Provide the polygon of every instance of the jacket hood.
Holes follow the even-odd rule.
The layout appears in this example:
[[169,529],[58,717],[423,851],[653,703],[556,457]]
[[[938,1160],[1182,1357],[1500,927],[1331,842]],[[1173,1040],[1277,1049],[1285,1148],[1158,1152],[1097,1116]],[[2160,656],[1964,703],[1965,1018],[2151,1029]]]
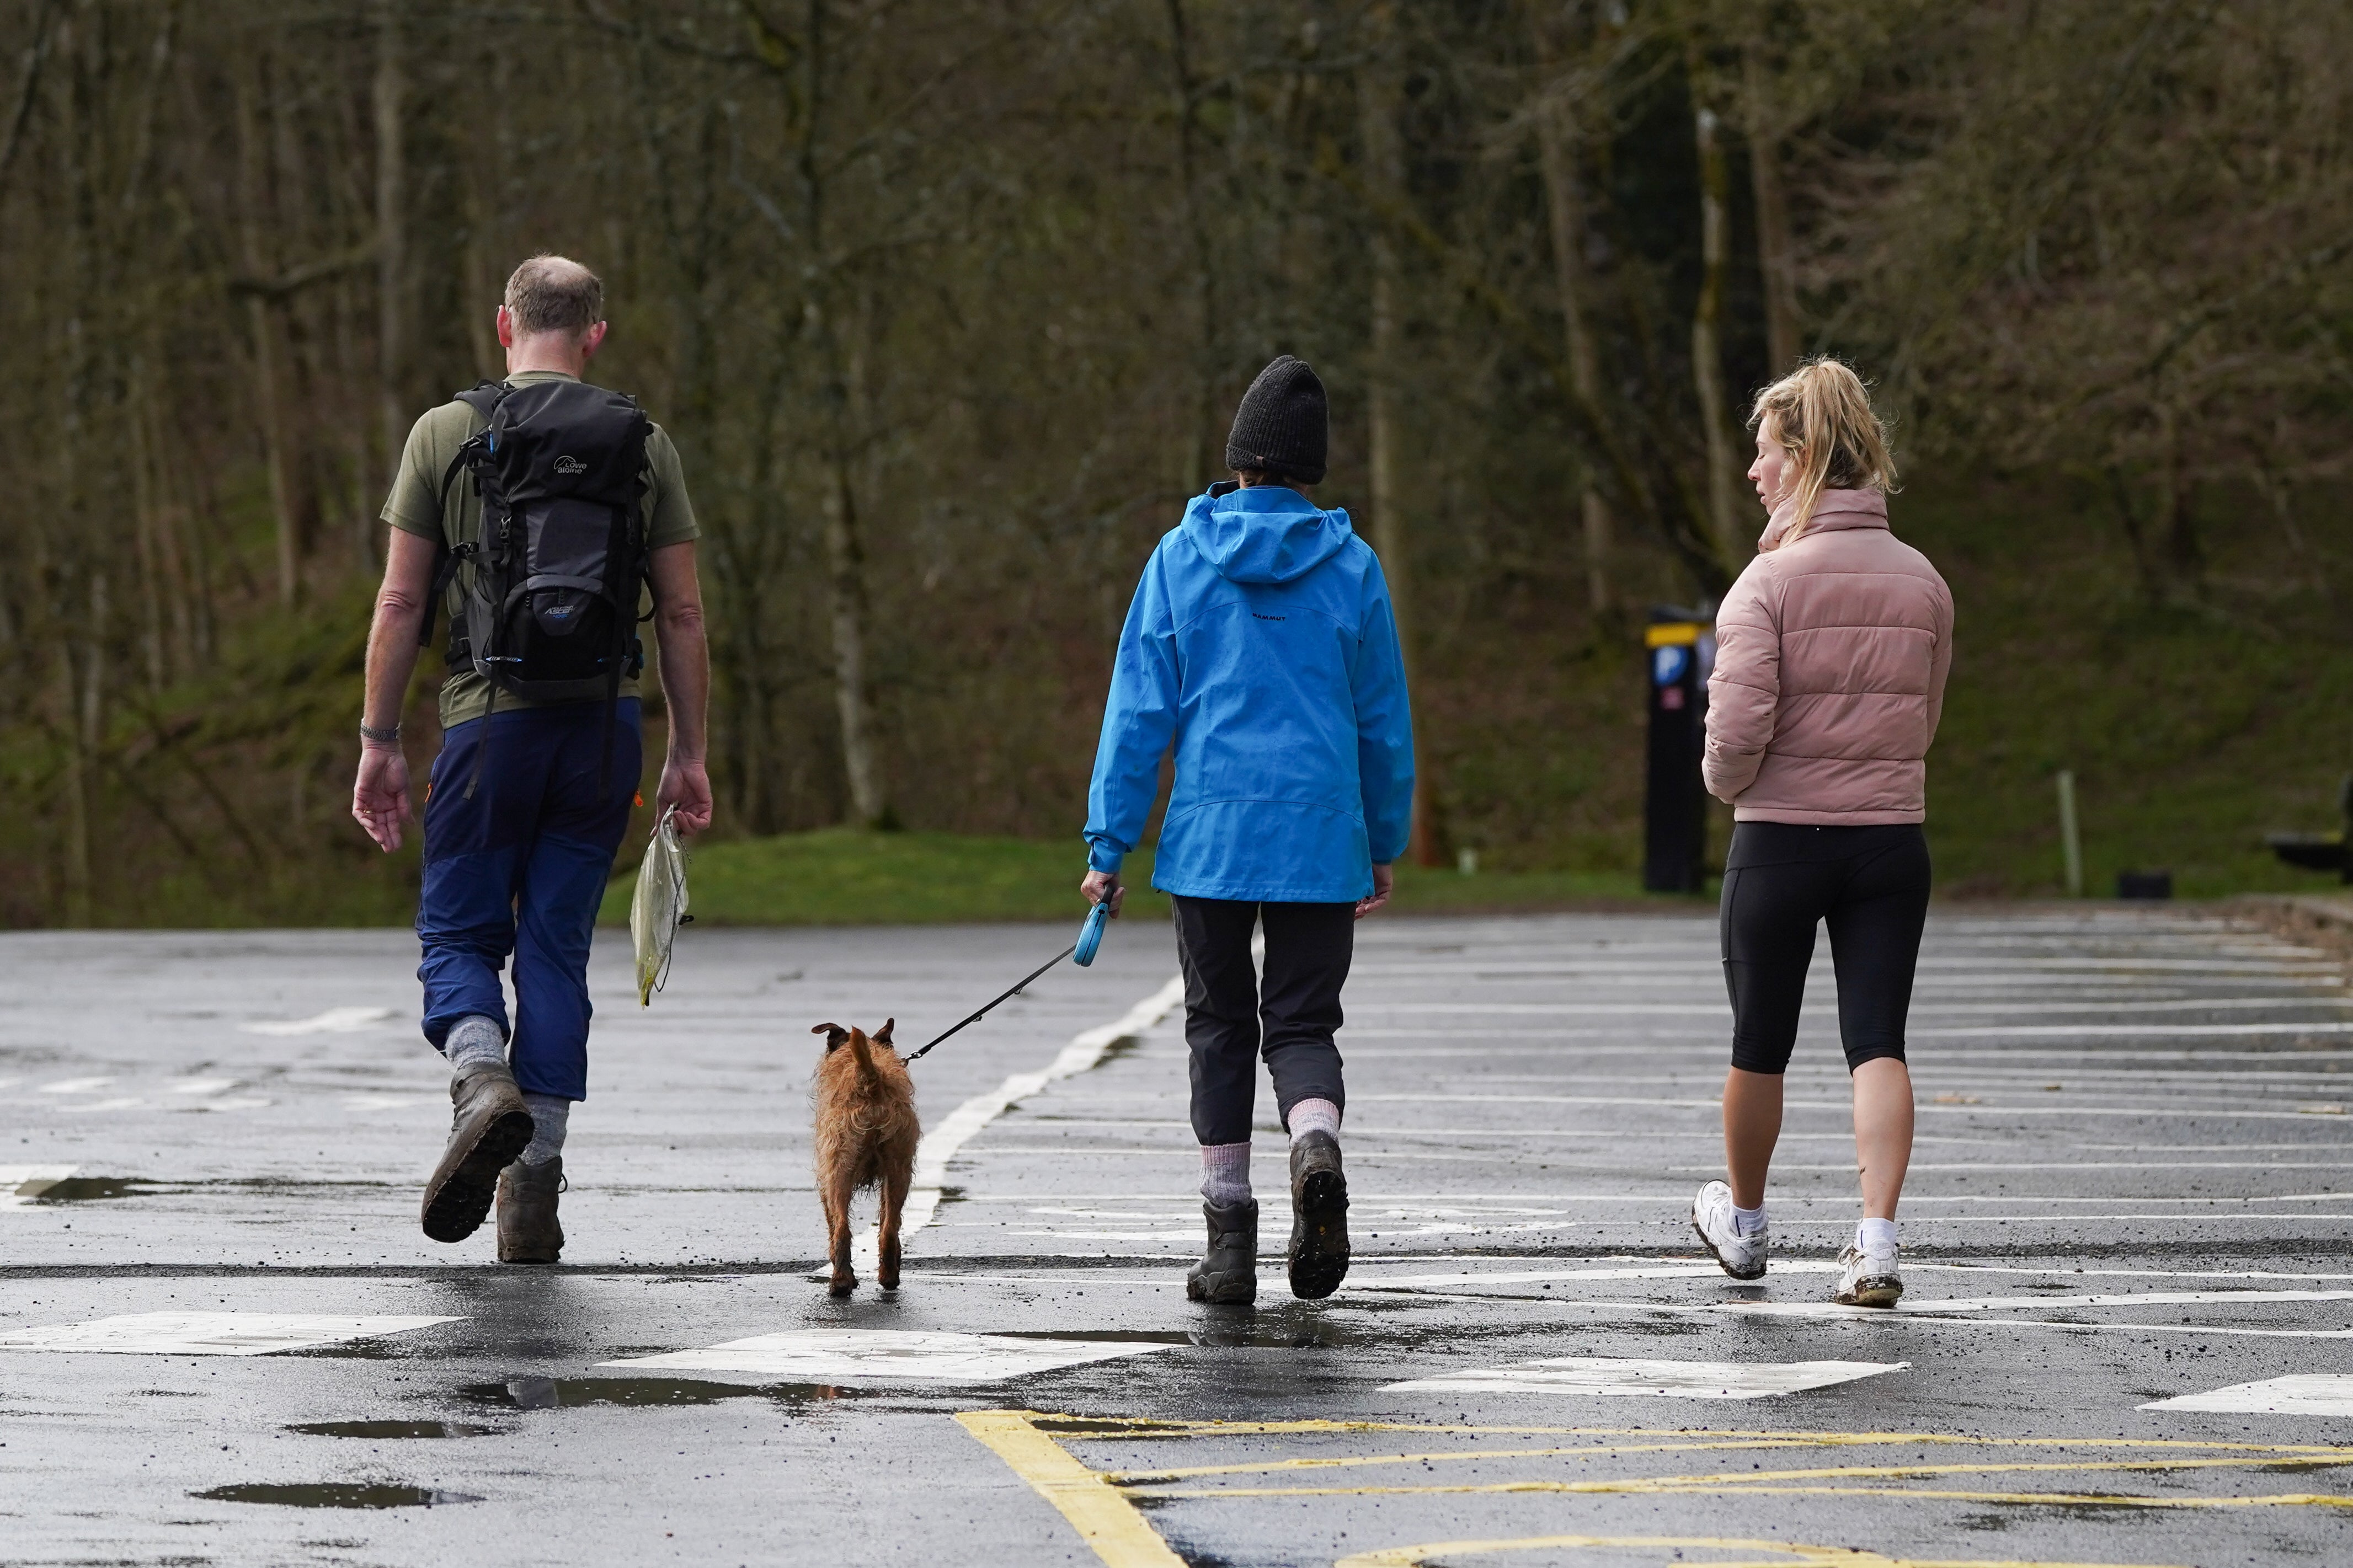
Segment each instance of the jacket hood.
[[[1860,528],[1888,528],[1885,493],[1876,489],[1825,489],[1820,492],[1803,533]],[[1795,516],[1795,499],[1786,500],[1774,510],[1757,545],[1759,552],[1771,552],[1787,542]]]
[[1228,482],[1189,501],[1180,527],[1187,540],[1223,578],[1234,583],[1279,584],[1297,580],[1337,552],[1353,535],[1352,524],[1345,510],[1324,510],[1295,490],[1277,484],[1239,488]]

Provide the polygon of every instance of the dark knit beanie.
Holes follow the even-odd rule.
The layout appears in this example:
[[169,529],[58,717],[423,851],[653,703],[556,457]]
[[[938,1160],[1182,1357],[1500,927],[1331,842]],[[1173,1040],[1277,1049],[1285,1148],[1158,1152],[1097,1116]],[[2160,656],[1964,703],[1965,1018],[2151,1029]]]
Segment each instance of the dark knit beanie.
[[1328,410],[1324,388],[1315,373],[1303,361],[1286,354],[1276,358],[1262,370],[1244,395],[1238,409],[1225,451],[1226,465],[1236,470],[1257,469],[1311,485],[1322,481],[1326,472]]

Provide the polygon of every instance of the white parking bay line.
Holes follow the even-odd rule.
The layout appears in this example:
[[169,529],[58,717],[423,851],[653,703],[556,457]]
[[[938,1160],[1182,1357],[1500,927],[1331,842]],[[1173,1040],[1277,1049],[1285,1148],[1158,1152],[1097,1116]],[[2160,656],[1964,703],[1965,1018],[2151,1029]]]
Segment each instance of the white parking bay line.
[[1540,1360],[1388,1384],[1382,1392],[1498,1393],[1747,1400],[1840,1384],[1909,1367],[1910,1363],[1829,1361],[1770,1363],[1711,1363],[1570,1357]]
[[391,1019],[396,1016],[392,1008],[375,1006],[338,1006],[303,1019],[251,1021],[238,1026],[244,1032],[280,1037],[291,1037],[324,1033],[353,1033]]
[[80,1323],[27,1329],[0,1334],[0,1350],[122,1353],[254,1356],[385,1336],[463,1319],[448,1316],[357,1316],[228,1311],[225,1312],[159,1312],[118,1316]]
[[2324,1374],[2292,1375],[2146,1403],[2139,1409],[2168,1409],[2235,1414],[2272,1414],[2353,1417],[2353,1374]]
[[993,1383],[1028,1374],[1170,1348],[1155,1342],[1030,1339],[1000,1335],[898,1331],[799,1330],[736,1340],[709,1348],[600,1363],[602,1366],[759,1374],[796,1382],[830,1382],[856,1380]]

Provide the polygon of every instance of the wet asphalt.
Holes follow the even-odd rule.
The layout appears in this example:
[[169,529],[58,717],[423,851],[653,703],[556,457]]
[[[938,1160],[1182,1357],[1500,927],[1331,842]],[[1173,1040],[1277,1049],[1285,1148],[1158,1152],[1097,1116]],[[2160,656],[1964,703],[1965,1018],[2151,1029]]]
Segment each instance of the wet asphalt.
[[[1092,970],[1060,968],[915,1069],[933,1154],[903,1289],[831,1301],[813,1279],[822,1229],[808,1169],[809,1026],[898,1018],[902,1046],[928,1037],[1071,940],[1063,928],[686,932],[666,993],[638,1010],[619,932],[601,934],[590,1098],[572,1117],[564,1267],[501,1268],[489,1232],[441,1247],[417,1232],[418,1184],[447,1125],[443,1073],[415,1031],[414,940],[405,931],[7,935],[0,952],[0,1563],[918,1563],[1190,1564],[1805,1563],[2339,1563],[2353,1555],[2353,1007],[2341,959],[2192,911],[2032,909],[1933,916],[1911,1035],[1920,1131],[1903,1213],[1908,1295],[1892,1314],[1831,1306],[1831,1261],[1857,1215],[1851,1133],[1826,949],[1819,959],[1773,1185],[1774,1271],[1747,1286],[1716,1273],[1688,1229],[1690,1194],[1719,1168],[1715,1110],[1728,1024],[1709,919],[1623,915],[1367,921],[1343,1031],[1356,1268],[1331,1300],[1295,1302],[1282,1282],[1283,1142],[1262,1091],[1257,1147],[1264,1280],[1254,1310],[1187,1304],[1181,1272],[1201,1241],[1179,1013],[1162,1014],[1176,961],[1164,927],[1122,924]],[[1002,1336],[988,1352],[1128,1353],[1027,1373],[967,1359],[956,1381],[913,1382],[897,1372],[600,1365],[822,1329]],[[151,1313],[309,1314],[442,1321],[253,1356],[5,1349],[10,1335]],[[2144,1409],[2152,1402],[2284,1378],[2310,1378],[2300,1411]],[[1592,1391],[1611,1380],[1722,1392],[1803,1362],[1825,1385],[1739,1400]],[[990,1446],[986,1411],[1034,1411]]]

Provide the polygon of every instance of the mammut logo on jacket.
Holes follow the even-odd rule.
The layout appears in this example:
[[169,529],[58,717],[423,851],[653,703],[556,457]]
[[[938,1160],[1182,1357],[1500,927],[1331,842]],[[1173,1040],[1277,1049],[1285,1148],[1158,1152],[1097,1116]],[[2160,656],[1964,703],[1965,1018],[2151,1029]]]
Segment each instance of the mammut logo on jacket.
[[1287,619],[1284,616],[1271,616],[1257,612],[1251,612],[1254,617],[1261,620],[1281,621]]
[[554,461],[553,467],[554,473],[566,476],[583,474],[587,471],[587,465],[580,459],[566,455],[558,457]]

